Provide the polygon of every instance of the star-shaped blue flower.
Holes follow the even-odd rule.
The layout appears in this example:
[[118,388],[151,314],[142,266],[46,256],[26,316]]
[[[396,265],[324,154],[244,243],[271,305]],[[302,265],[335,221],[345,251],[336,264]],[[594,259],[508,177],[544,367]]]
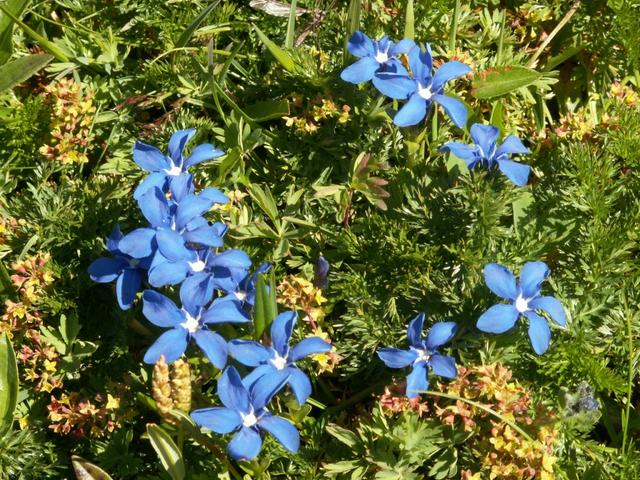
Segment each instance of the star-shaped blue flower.
[[326,352],[331,349],[331,345],[319,337],[307,337],[291,348],[289,343],[297,317],[296,311],[289,311],[279,314],[271,325],[271,348],[253,341],[237,340],[229,341],[229,353],[242,364],[256,368],[243,379],[243,384],[248,388],[255,384],[257,388],[261,388],[260,384],[270,381],[270,377],[286,371],[288,375],[288,383],[291,387],[297,400],[300,405],[304,404],[311,393],[312,387],[308,377],[296,366],[296,362],[309,355]]
[[398,55],[408,53],[415,44],[413,40],[405,39],[397,43],[392,42],[385,36],[377,41],[373,41],[367,35],[357,30],[350,38],[347,45],[348,51],[353,55],[360,58],[359,60],[342,71],[341,78],[345,81],[356,84],[372,80],[375,86],[377,86],[377,80],[375,74],[382,71],[392,71],[399,74],[407,74],[406,70],[397,57]]
[[193,148],[190,156],[185,159],[183,155],[183,151],[186,145],[196,132],[195,128],[177,131],[171,136],[168,146],[168,155],[163,154],[158,148],[138,141],[133,146],[133,159],[142,169],[151,172],[137,188],[133,198],[138,199],[150,189],[157,187],[165,193],[176,178],[186,173],[188,168],[202,162],[220,157],[224,152],[209,144],[202,144]]
[[270,376],[267,382],[254,386],[248,390],[244,386],[236,369],[230,365],[223,373],[218,382],[217,393],[224,406],[199,409],[192,412],[191,416],[196,423],[217,433],[223,434],[237,432],[229,443],[227,449],[232,458],[236,460],[251,460],[259,454],[262,444],[261,431],[265,431],[271,434],[288,450],[292,452],[298,452],[300,440],[298,431],[291,422],[281,417],[274,415],[266,410],[266,406],[287,381],[287,373],[283,372]]
[[402,350],[395,348],[383,348],[377,354],[389,368],[402,368],[412,365],[412,370],[406,380],[406,394],[408,398],[415,398],[422,392],[427,390],[429,385],[428,376],[428,368],[432,369],[434,373],[440,376],[451,379],[456,377],[457,371],[454,357],[438,354],[437,348],[449,342],[456,333],[457,327],[456,322],[438,322],[432,326],[425,341],[421,338],[425,317],[424,313],[421,313],[409,323],[407,335],[410,346],[408,350]]
[[107,239],[107,248],[113,254],[114,258],[102,257],[97,259],[92,262],[88,269],[89,274],[92,280],[101,283],[109,283],[116,280],[116,295],[119,306],[124,310],[129,309],[133,303],[152,260],[151,256],[138,259],[134,258],[122,252],[119,248],[120,240],[124,237],[117,225]]
[[512,182],[519,186],[523,186],[527,183],[530,171],[530,166],[510,160],[510,154],[529,154],[530,152],[515,135],[508,135],[501,144],[497,144],[499,129],[494,126],[477,123],[471,126],[470,133],[475,144],[465,144],[458,142],[449,142],[440,147],[439,151],[452,153],[466,162],[469,170],[473,170],[477,165],[490,170],[497,166]]
[[452,97],[444,95],[444,87],[447,82],[465,75],[471,71],[470,67],[460,62],[454,61],[444,63],[434,74],[431,52],[428,43],[424,52],[417,45],[410,50],[408,55],[412,78],[399,72],[380,72],[376,74],[377,81],[375,85],[382,93],[391,98],[403,100],[408,99],[407,103],[398,111],[393,120],[395,124],[401,127],[416,125],[426,116],[427,110],[432,101],[440,105],[456,126],[461,128],[465,126],[467,121],[467,110],[462,102]]
[[551,333],[547,320],[538,314],[535,310],[541,310],[547,313],[553,321],[562,326],[566,325],[566,318],[564,310],[560,302],[552,296],[541,296],[541,285],[549,275],[549,267],[542,261],[526,262],[521,271],[519,282],[517,282],[513,274],[504,266],[494,263],[487,264],[484,269],[484,276],[487,285],[492,292],[513,303],[495,305],[482,314],[477,322],[477,328],[482,331],[496,334],[503,333],[512,328],[522,315],[526,316],[529,321],[528,333],[534,350],[538,355],[542,355],[547,349],[550,341]]
[[161,335],[149,348],[144,357],[144,363],[153,364],[163,355],[167,363],[171,363],[183,355],[192,338],[215,367],[220,369],[224,368],[227,358],[227,344],[223,337],[208,328],[211,325],[223,323],[245,323],[251,321],[238,303],[226,301],[216,301],[208,308],[204,308],[186,295],[181,291],[182,308],[178,308],[172,300],[153,290],[145,290],[143,294],[143,314],[152,323],[158,326],[171,329]]

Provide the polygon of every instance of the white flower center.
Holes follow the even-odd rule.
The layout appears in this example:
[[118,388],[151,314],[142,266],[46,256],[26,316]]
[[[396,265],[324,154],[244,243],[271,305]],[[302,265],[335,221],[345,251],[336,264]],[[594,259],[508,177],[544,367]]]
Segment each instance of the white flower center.
[[164,170],[167,174],[168,175],[173,176],[177,176],[181,174],[182,172],[182,168],[176,165],[173,165],[172,163],[172,167],[170,169],[166,169]]
[[244,301],[247,297],[247,292],[243,291],[238,291],[234,293],[234,294],[239,301]]
[[418,353],[418,359],[417,357],[416,361],[421,361],[428,362],[431,356],[426,350],[422,349],[416,349],[417,355]]
[[423,87],[423,86],[419,84],[417,92],[419,96],[426,100],[430,100],[433,95],[433,93],[431,90],[431,86],[429,86]]
[[198,273],[196,272],[201,272],[205,267],[205,262],[201,260],[197,260],[196,262],[190,262],[189,265],[192,271]]
[[282,357],[277,353],[276,353],[274,358],[270,360],[271,362],[277,370],[282,370],[286,367],[287,363],[287,361],[286,357]]
[[383,63],[387,62],[389,58],[387,52],[385,51],[378,50],[375,56],[375,60],[379,63]]
[[521,296],[523,295],[519,295],[515,302],[515,306],[516,310],[520,313],[523,313],[529,310],[528,303],[528,301]]
[[253,411],[246,415],[241,414],[243,426],[248,428],[254,426],[258,421],[257,417],[254,415]]
[[196,318],[192,316],[187,312],[185,312],[186,317],[186,321],[180,324],[181,326],[187,330],[192,334],[196,332],[196,331],[200,329],[200,324],[197,318]]

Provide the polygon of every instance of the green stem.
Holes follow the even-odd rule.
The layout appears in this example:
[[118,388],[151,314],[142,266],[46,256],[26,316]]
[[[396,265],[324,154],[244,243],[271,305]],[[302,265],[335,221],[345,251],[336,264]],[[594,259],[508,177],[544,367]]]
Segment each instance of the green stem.
[[544,50],[549,44],[552,40],[559,32],[569,21],[579,8],[581,4],[581,0],[576,0],[576,1],[571,8],[565,15],[554,29],[538,48],[532,57],[527,64],[527,67],[531,68],[535,68],[537,61],[538,57],[542,54]]
[[456,40],[458,23],[460,8],[460,0],[456,0],[451,27],[449,39],[449,44],[448,46],[449,52],[453,52],[455,49]]
[[480,409],[494,416],[502,421],[519,433],[526,439],[531,442],[536,441],[514,422],[508,419],[499,413],[488,407],[480,403],[460,397],[456,395],[447,394],[428,390],[421,393],[429,395],[445,398],[453,400],[461,401]]
[[629,358],[627,394],[624,419],[622,427],[623,432],[622,449],[623,456],[627,450],[627,442],[630,418],[630,414],[632,393],[634,374],[634,361],[633,338],[631,315],[630,314],[625,297],[624,299],[625,313],[627,324]]

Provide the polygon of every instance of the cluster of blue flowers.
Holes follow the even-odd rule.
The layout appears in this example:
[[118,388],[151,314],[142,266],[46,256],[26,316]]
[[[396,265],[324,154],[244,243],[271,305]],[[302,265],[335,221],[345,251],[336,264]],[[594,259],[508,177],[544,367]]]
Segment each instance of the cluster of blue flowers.
[[[305,403],[312,391],[310,380],[295,363],[309,355],[330,351],[331,345],[318,337],[306,338],[293,347],[289,346],[297,315],[292,311],[282,313],[272,322],[270,345],[236,339],[229,342],[213,328],[220,323],[246,324],[251,321],[250,312],[255,301],[257,275],[271,268],[267,262],[251,273],[251,260],[245,252],[236,249],[220,250],[227,227],[221,222],[211,223],[203,216],[216,204],[226,204],[229,200],[220,190],[210,187],[197,192],[189,167],[224,155],[211,144],[196,145],[186,159],[182,153],[196,130],[188,129],[174,133],[169,142],[167,156],[154,146],[136,142],[133,149],[133,159],[142,168],[150,173],[135,190],[134,197],[148,225],[123,235],[117,225],[107,240],[107,247],[113,256],[96,259],[88,269],[93,281],[104,283],[116,282],[117,301],[122,309],[130,309],[143,285],[152,287],[179,286],[180,307],[170,298],[151,288],[142,292],[142,313],[154,325],[166,329],[147,350],[143,361],[154,365],[162,356],[169,364],[184,355],[192,340],[216,369],[224,370],[218,382],[218,396],[225,406],[196,410],[191,415],[196,423],[219,433],[237,432],[227,447],[233,459],[253,459],[259,452],[262,444],[260,429],[269,432],[289,450],[297,451],[299,444],[298,432],[292,422],[269,413],[266,408],[271,400],[284,386],[289,384],[299,404]],[[241,364],[255,368],[242,380],[234,366],[227,366],[229,354]]]
[[[439,105],[458,128],[466,128],[468,114],[465,104],[455,98],[443,94],[446,82],[462,77],[472,70],[466,65],[456,61],[447,62],[434,72],[431,51],[428,43],[424,50],[412,40],[405,39],[396,44],[385,37],[375,42],[361,32],[355,32],[348,41],[348,51],[360,59],[342,71],[341,79],[354,84],[371,81],[378,91],[393,99],[407,101],[394,116],[393,122],[400,127],[416,125],[426,117],[432,101]],[[480,331],[499,334],[510,330],[521,316],[525,316],[529,323],[528,333],[534,350],[539,356],[547,350],[551,335],[548,321],[537,312],[545,312],[556,324],[563,326],[567,324],[564,309],[558,300],[550,296],[541,296],[541,285],[549,274],[549,269],[543,261],[525,263],[518,283],[507,267],[492,263],[485,266],[484,273],[487,286],[496,294],[512,303],[495,305],[479,317],[476,326]],[[446,378],[455,378],[457,374],[455,360],[451,357],[439,354],[437,348],[449,342],[455,335],[457,328],[455,322],[441,322],[433,325],[425,341],[421,339],[425,316],[422,312],[408,324],[409,351],[383,347],[377,354],[389,368],[413,367],[406,380],[406,394],[411,399],[428,389],[428,370]],[[450,152],[465,161],[471,172],[478,166],[492,171],[497,167],[510,181],[519,186],[526,186],[531,168],[510,159],[513,154],[531,153],[515,135],[509,135],[499,144],[499,129],[494,126],[477,123],[470,127],[470,135],[474,143],[448,142],[440,148],[440,152]],[[402,55],[406,56],[408,71],[403,62]]]

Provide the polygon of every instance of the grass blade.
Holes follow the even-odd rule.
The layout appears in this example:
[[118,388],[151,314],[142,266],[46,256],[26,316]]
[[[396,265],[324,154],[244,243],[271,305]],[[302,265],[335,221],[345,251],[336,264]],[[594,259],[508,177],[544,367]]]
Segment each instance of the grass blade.
[[278,46],[265,35],[258,27],[254,25],[254,28],[258,36],[262,43],[266,46],[269,51],[274,57],[285,69],[291,73],[295,73],[297,69],[294,61],[292,57],[284,50]]
[[292,0],[291,5],[288,22],[285,43],[285,48],[290,49],[294,47],[295,28],[297,8],[297,0]]
[[413,0],[408,0],[406,9],[405,20],[404,38],[409,39],[415,39],[415,33],[414,8],[414,4]]
[[191,38],[193,34],[200,26],[206,18],[218,5],[220,2],[219,0],[210,4],[191,22],[180,36],[176,42],[175,46],[179,48],[185,47]]

